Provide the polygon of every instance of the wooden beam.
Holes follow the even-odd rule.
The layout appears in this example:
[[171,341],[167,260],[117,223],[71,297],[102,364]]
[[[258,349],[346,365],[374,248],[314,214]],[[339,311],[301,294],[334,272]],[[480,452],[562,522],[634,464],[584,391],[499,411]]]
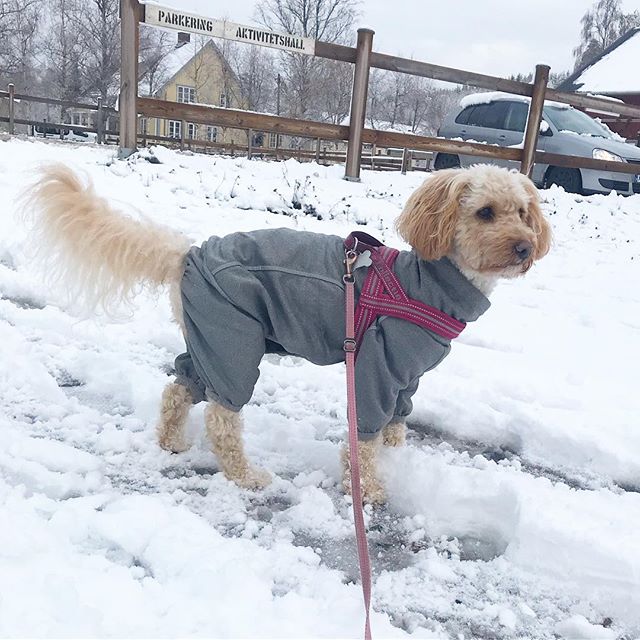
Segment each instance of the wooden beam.
[[578,93],[567,92],[563,92],[552,89],[548,89],[546,95],[546,99],[568,104],[586,109],[634,117],[640,117],[640,107],[628,105],[617,101],[594,97]]
[[275,116],[246,111],[188,103],[178,103],[150,98],[140,97],[138,101],[139,112],[148,117],[176,120],[184,119],[191,122],[241,129],[253,129],[289,135],[298,135],[303,137],[318,138],[329,140],[347,140],[349,127],[344,126]]
[[451,68],[418,61],[374,52],[371,57],[371,66],[382,69],[444,81],[478,87],[495,91],[502,91],[519,95],[532,96],[532,85],[517,81]]

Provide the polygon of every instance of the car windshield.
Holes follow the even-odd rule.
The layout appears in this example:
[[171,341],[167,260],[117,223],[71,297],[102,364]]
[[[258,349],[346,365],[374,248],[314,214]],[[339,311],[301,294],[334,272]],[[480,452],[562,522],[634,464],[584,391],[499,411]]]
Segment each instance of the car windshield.
[[558,130],[563,131],[570,131],[579,134],[583,134],[607,138],[612,137],[609,131],[599,123],[579,110],[571,108],[566,108],[550,106],[545,106],[545,115]]

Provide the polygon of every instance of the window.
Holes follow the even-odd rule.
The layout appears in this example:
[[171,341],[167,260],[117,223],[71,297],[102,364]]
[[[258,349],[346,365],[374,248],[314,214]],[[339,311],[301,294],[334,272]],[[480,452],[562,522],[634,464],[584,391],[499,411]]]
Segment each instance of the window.
[[139,119],[139,132],[146,135],[147,131],[148,123],[148,119],[144,117],[143,117]]
[[177,101],[180,103],[196,103],[196,93],[195,88],[186,86],[180,86],[180,84],[177,88]]
[[220,99],[219,104],[221,107],[230,107],[230,100],[228,95],[224,92],[223,91],[220,95]]
[[269,137],[268,144],[270,148],[276,148],[278,145],[278,134],[276,133],[269,133]]
[[467,107],[461,111],[455,119],[455,122],[459,124],[468,124],[469,116],[471,112],[475,107],[474,105]]
[[217,140],[217,127],[208,125],[210,126],[207,126],[207,140],[210,142],[216,142]]
[[505,126],[506,129],[511,131],[524,132],[527,120],[529,107],[528,103],[520,102],[509,102],[510,109],[507,115]]
[[181,121],[169,120],[169,137],[174,138],[181,138]]
[[497,129],[504,129],[506,116],[508,105],[507,101],[497,101],[486,104],[479,104],[474,106],[468,117],[467,125]]
[[187,137],[191,139],[195,139],[197,136],[197,125],[193,123],[188,123],[187,126]]
[[87,113],[75,112],[71,114],[71,124],[75,125],[84,126],[89,126],[89,118]]

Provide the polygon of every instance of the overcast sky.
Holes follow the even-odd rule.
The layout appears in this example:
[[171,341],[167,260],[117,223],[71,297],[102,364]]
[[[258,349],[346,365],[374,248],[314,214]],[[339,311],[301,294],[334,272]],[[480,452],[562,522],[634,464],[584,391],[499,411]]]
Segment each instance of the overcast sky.
[[[374,48],[378,52],[410,57],[427,62],[500,76],[533,71],[537,63],[549,64],[554,72],[573,68],[572,50],[579,43],[580,19],[593,3],[587,0],[363,0],[356,27],[369,27],[375,31]],[[254,17],[255,0],[160,0],[160,3],[215,18],[225,18],[241,24],[255,24]],[[622,0],[623,11],[628,12],[640,9],[640,0]]]

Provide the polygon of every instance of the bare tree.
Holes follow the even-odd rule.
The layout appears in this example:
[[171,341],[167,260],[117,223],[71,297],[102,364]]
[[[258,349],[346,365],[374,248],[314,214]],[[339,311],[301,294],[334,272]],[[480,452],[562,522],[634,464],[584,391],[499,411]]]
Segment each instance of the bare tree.
[[175,39],[173,35],[166,31],[140,25],[139,64],[139,80],[143,82],[149,95],[153,95],[156,90],[168,79],[165,61],[167,56],[175,48]]
[[36,36],[38,27],[41,7],[41,0],[5,0],[0,2],[0,73],[16,84],[20,91],[31,88],[35,77],[37,46]]
[[84,0],[79,3],[78,10],[72,14],[74,26],[78,33],[82,51],[81,67],[87,93],[101,97],[105,104],[114,102],[118,91],[117,83],[120,67],[120,45],[119,0]]
[[77,32],[73,26],[78,8],[77,0],[50,0],[48,20],[49,27],[42,43],[45,91],[63,100],[76,100],[84,94],[85,88],[81,74],[82,49]]
[[[257,7],[257,15],[260,22],[269,29],[330,42],[346,42],[352,34],[354,21],[358,12],[359,0],[259,0]],[[327,91],[327,79],[338,69],[328,61],[295,53],[283,53],[280,57],[281,74],[284,79],[285,110],[289,115],[335,121],[339,119],[344,111],[344,101],[343,72],[331,92]]]
[[234,67],[241,89],[249,110],[258,111],[275,111],[275,94],[277,82],[277,74],[275,57],[270,52],[255,46],[243,46],[239,53],[232,59]]
[[257,7],[257,14],[261,23],[271,29],[329,42],[343,42],[350,36],[359,3],[357,0],[259,0]]
[[640,13],[636,11],[628,14],[623,13],[620,4],[620,0],[597,0],[589,11],[582,16],[581,42],[573,51],[575,62],[575,69],[587,64],[603,51],[607,47],[632,28],[640,25]]

